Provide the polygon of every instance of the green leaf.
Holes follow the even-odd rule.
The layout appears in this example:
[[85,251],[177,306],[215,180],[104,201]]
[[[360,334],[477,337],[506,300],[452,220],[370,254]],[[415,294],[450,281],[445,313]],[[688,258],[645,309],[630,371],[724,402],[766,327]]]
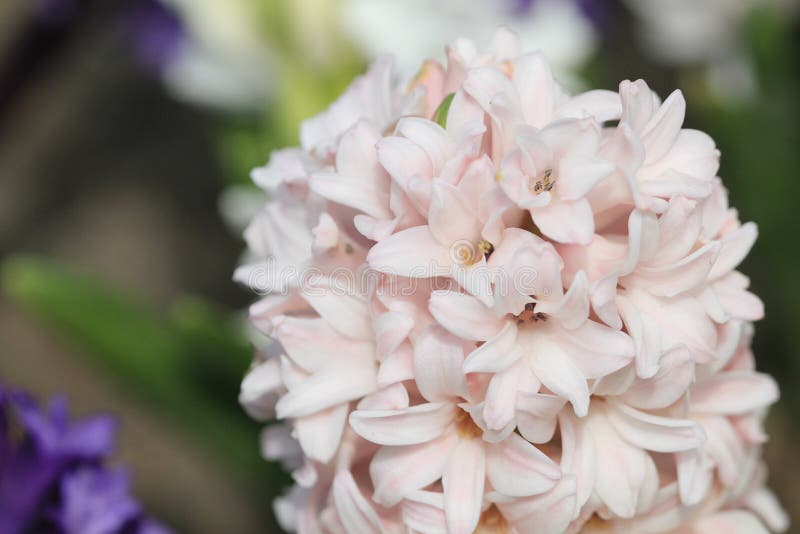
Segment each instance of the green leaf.
[[455,93],[451,93],[445,97],[435,111],[433,115],[433,120],[437,123],[444,128],[446,128],[447,119],[450,107],[454,98]]

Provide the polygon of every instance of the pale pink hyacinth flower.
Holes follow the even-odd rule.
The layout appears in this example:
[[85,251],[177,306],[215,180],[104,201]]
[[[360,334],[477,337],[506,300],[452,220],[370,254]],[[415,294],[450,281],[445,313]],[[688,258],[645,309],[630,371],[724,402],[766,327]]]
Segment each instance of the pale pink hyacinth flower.
[[758,235],[754,223],[741,224],[717,175],[719,154],[709,135],[682,127],[686,104],[678,91],[662,102],[643,81],[623,81],[618,91],[598,90],[570,96],[556,83],[542,54],[520,52],[515,34],[500,28],[485,52],[463,38],[448,46],[446,66],[429,60],[413,80],[396,80],[390,58],[382,58],[325,112],[302,125],[300,147],[278,151],[252,177],[270,198],[246,231],[248,250],[235,277],[262,296],[250,309],[253,325],[270,338],[242,383],[240,402],[258,420],[280,419],[262,434],[262,454],[290,470],[297,485],[274,503],[283,528],[306,534],[648,532],[765,532],[786,530],[787,518],[768,489],[761,454],[766,410],[779,396],[773,379],[756,371],[749,340],[764,308],[737,269]]

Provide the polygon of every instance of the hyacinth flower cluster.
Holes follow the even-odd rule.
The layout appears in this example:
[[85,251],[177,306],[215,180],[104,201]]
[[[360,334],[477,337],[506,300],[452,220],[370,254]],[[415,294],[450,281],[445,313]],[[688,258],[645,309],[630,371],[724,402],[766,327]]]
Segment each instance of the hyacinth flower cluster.
[[98,416],[76,421],[69,421],[66,402],[63,398],[55,398],[46,409],[41,407],[26,393],[0,387],[0,532],[7,534],[30,532],[55,532],[67,534],[103,533],[112,534],[168,534],[169,530],[145,515],[140,505],[129,493],[129,475],[123,468],[104,465],[114,446],[115,421],[107,416]]
[[249,249],[234,277],[262,296],[250,309],[252,323],[269,337],[243,381],[239,400],[253,417],[280,420],[263,431],[262,454],[290,469],[297,485],[274,504],[283,527],[303,533],[356,533],[767,532],[787,529],[786,515],[765,485],[766,471],[761,456],[765,410],[779,398],[774,379],[756,371],[750,341],[764,308],[737,267],[756,240],[756,225],[740,222],[717,173],[720,154],[708,134],[683,127],[686,101],[678,90],[662,101],[642,80],[621,82],[618,91],[594,90],[570,97],[559,85],[541,54],[520,52],[516,35],[500,28],[485,51],[463,38],[448,46],[446,65],[428,60],[412,81],[395,80],[391,58],[381,58],[326,111],[301,125],[301,146],[278,151],[251,176],[270,198],[244,233]]

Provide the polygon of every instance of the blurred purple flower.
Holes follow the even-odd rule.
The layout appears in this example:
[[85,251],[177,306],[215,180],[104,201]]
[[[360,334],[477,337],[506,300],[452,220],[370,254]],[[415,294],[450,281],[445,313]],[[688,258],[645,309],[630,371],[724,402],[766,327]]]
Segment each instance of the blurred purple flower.
[[69,421],[66,401],[61,397],[53,399],[48,409],[43,409],[27,394],[0,387],[0,532],[7,534],[57,527],[59,531],[67,533],[127,533],[160,532],[146,529],[153,525],[143,519],[138,503],[127,495],[128,479],[125,471],[105,469],[102,464],[114,447],[115,421],[108,416],[97,416],[77,421]]
[[159,73],[175,57],[186,37],[183,25],[179,17],[170,9],[162,3],[156,0],[139,0],[125,12],[126,22],[130,32],[132,40],[133,51],[138,61],[154,73]]
[[[591,20],[594,25],[601,29],[605,26],[607,19],[607,13],[606,6],[607,0],[572,0],[578,7],[587,19]],[[518,14],[525,14],[540,0],[510,0],[511,4],[511,12]]]

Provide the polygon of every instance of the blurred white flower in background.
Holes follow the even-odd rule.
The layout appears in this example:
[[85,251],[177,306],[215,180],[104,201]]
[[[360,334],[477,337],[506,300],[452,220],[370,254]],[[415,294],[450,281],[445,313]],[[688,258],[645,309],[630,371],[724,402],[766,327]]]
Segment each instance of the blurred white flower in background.
[[751,99],[758,91],[756,76],[743,44],[741,34],[746,17],[754,10],[760,8],[772,8],[789,15],[797,12],[798,2],[791,0],[624,0],[640,22],[638,34],[649,55],[655,59],[664,63],[681,66],[700,65],[706,68],[706,80],[712,93],[727,101],[739,101]]
[[367,55],[373,57],[389,51],[396,55],[399,71],[405,75],[413,75],[420,58],[442,59],[441,43],[461,36],[481,42],[487,42],[499,25],[509,26],[518,33],[525,49],[542,51],[561,80],[570,85],[574,82],[574,71],[590,58],[597,44],[596,32],[584,6],[589,3],[569,0],[410,0],[399,2],[392,0],[344,0],[341,16],[343,26]]
[[160,0],[178,16],[184,32],[184,38],[168,62],[162,65],[162,75],[167,85],[181,98],[196,104],[217,108],[239,110],[256,108],[263,105],[272,88],[271,77],[275,68],[273,55],[260,26],[256,3],[250,0]]

